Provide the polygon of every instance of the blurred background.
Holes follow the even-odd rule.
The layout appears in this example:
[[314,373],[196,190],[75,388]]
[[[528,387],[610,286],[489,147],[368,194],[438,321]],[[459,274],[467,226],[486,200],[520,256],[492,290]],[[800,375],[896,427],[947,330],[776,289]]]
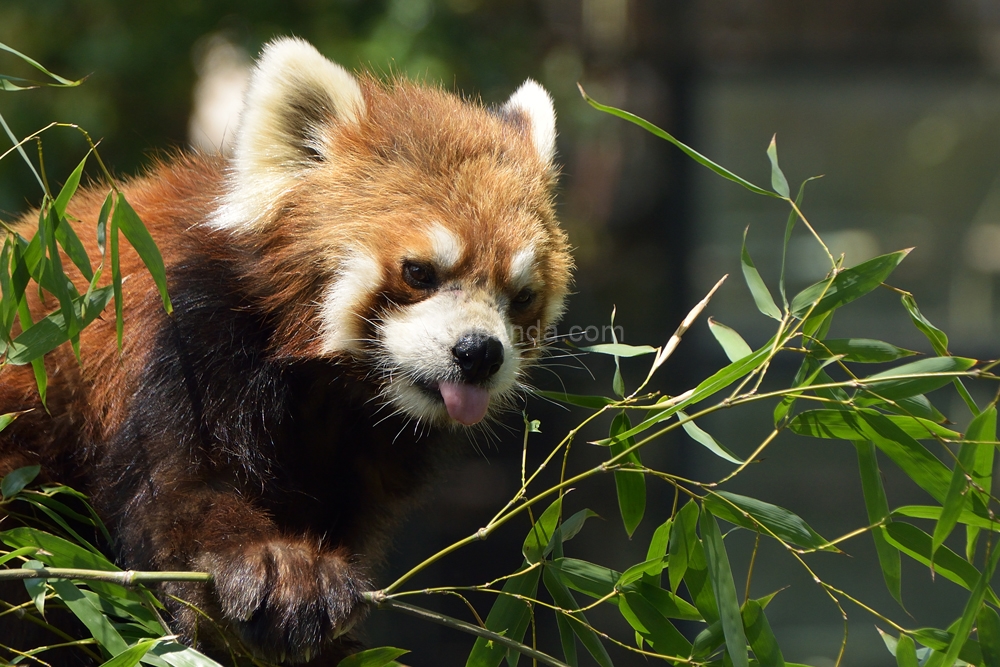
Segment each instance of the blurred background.
[[[23,136],[54,120],[80,124],[97,140],[104,159],[120,176],[138,172],[153,159],[190,146],[217,151],[231,137],[247,67],[263,43],[277,35],[298,34],[347,68],[399,73],[499,104],[528,76],[550,89],[559,115],[560,212],[577,260],[576,288],[562,329],[607,325],[613,305],[626,343],[660,345],[721,274],[732,274],[706,312],[736,329],[756,348],[773,333],[772,322],[758,313],[739,272],[742,231],[749,225],[748,249],[774,292],[787,210],[715,176],[660,140],[584,104],[576,89],[580,81],[593,98],[643,115],[728,168],[761,185],[769,184],[768,143],[776,133],[781,163],[794,191],[805,177],[826,174],[807,188],[804,210],[836,254],[845,253],[847,266],[889,251],[916,246],[890,281],[914,293],[925,315],[951,335],[951,351],[980,359],[1000,357],[997,276],[1000,271],[1000,3],[992,0],[340,0],[130,2],[123,0],[4,0],[0,5],[0,40],[66,77],[88,77],[81,87],[0,94],[0,110],[14,134]],[[759,463],[727,488],[793,509],[828,539],[867,524],[851,444],[781,435]],[[498,438],[453,466],[435,487],[425,507],[401,529],[381,582],[481,526],[518,487],[521,452],[518,415]],[[834,664],[844,628],[840,612],[790,557],[768,547],[758,559],[750,592],[755,598],[788,585],[767,610],[786,659],[822,667]],[[911,563],[904,563],[904,598],[912,618],[886,594],[868,536],[846,542],[847,555],[818,554],[809,561],[824,578],[908,627],[945,626],[961,613],[965,591]],[[593,506],[606,520],[591,520],[566,554],[621,569],[644,558],[651,531],[670,514],[674,490],[650,479],[646,517],[630,542],[623,533],[610,477],[568,496],[567,511]],[[380,611],[365,624],[366,642],[410,648],[413,666],[462,664],[472,641],[465,635]],[[438,564],[413,585],[482,583],[518,567],[526,520]],[[835,322],[834,334],[886,339],[925,352],[930,350],[891,292],[883,290],[845,309]],[[663,371],[656,389],[677,394],[726,363],[701,320]],[[553,359],[534,376],[538,386],[582,393],[611,391],[608,358]],[[665,439],[643,451],[645,462],[697,480],[719,478],[730,469],[688,439]],[[701,424],[737,454],[748,456],[769,432],[770,407],[722,414]],[[850,630],[845,665],[893,665],[875,629],[876,618],[845,601]],[[23,164],[11,157],[0,162],[0,219],[11,220],[40,200],[39,187]],[[59,183],[81,158],[85,146],[76,131],[55,128],[44,135],[45,169]],[[800,228],[792,239],[788,281],[793,291],[823,277],[827,268],[819,247]],[[528,413],[543,422],[528,451],[536,458],[583,415],[529,399]],[[746,572],[754,535],[739,530],[727,538],[738,586]],[[891,505],[927,500],[883,464]],[[573,469],[595,464],[600,453],[582,442],[607,434],[603,423],[575,445]],[[557,652],[558,641],[549,614],[539,614],[539,646]],[[590,614],[626,640],[632,633],[614,611]],[[420,603],[467,619],[468,611],[455,600],[419,599]],[[3,56],[0,72],[35,77],[14,58]],[[645,372],[642,360],[625,366],[632,387]],[[640,659],[611,647],[617,665],[640,664]],[[787,382],[798,362],[772,370]],[[473,598],[484,616],[491,598]]]

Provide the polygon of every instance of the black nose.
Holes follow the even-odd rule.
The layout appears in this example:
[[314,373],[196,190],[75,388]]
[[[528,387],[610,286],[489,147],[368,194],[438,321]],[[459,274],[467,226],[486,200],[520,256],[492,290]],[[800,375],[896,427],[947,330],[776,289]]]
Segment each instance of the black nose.
[[504,351],[503,344],[495,337],[482,333],[472,333],[462,336],[452,349],[453,355],[462,371],[463,376],[466,381],[471,383],[484,381],[499,371],[504,359]]

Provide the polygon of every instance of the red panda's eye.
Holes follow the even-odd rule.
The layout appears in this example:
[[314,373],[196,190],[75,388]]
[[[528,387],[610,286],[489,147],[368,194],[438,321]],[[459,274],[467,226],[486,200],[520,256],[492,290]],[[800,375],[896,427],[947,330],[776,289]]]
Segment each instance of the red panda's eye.
[[532,303],[535,297],[534,293],[531,289],[525,288],[516,294],[512,301],[515,307],[520,308],[526,307]]
[[419,289],[428,289],[434,287],[436,283],[436,276],[433,268],[428,266],[412,262],[405,262],[403,266],[403,276],[405,281],[412,287]]

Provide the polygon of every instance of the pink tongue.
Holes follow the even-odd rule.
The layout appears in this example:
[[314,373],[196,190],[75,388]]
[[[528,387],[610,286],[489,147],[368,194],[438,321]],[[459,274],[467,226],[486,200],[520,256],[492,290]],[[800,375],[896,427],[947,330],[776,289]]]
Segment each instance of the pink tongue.
[[441,382],[439,388],[442,397],[446,406],[449,416],[453,419],[465,425],[472,425],[482,420],[487,411],[489,403],[489,394],[488,390],[476,386],[463,383]]

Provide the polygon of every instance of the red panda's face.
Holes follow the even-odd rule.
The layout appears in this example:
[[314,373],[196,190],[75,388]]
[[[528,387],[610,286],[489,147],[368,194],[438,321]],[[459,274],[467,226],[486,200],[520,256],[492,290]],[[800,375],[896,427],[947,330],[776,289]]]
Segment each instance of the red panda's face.
[[359,81],[300,41],[286,40],[269,46],[254,74],[241,123],[229,192],[211,224],[275,255],[271,266],[285,267],[275,279],[274,292],[310,305],[288,328],[297,330],[307,353],[360,369],[365,382],[373,384],[387,415],[396,413],[427,425],[474,424],[510,401],[521,385],[526,363],[537,356],[546,331],[561,316],[571,265],[564,235],[556,223],[552,204],[554,119],[550,98],[539,85],[529,81],[501,108],[492,112],[441,91],[399,81],[385,86],[367,78]]

